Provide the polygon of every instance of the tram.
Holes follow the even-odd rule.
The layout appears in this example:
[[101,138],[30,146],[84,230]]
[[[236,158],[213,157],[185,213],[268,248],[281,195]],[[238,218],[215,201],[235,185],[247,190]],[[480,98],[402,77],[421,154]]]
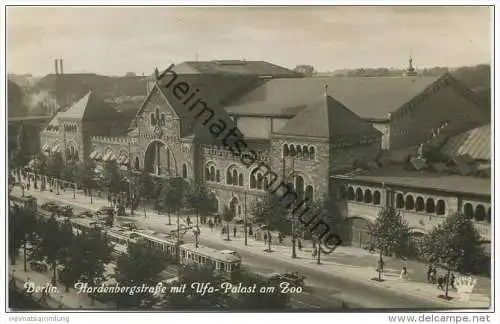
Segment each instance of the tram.
[[[146,230],[139,230],[135,232],[137,235],[137,239],[142,239],[148,247],[152,248],[160,252],[166,256],[176,256],[176,251],[177,245],[178,243],[176,239],[173,239],[168,235],[156,233],[152,231]],[[179,245],[183,243],[183,241],[179,241]]]
[[195,263],[201,265],[210,265],[214,266],[216,272],[223,273],[232,273],[240,269],[241,263],[241,257],[236,252],[228,250],[219,250],[200,245],[197,246],[193,243],[188,243],[180,246],[180,262],[183,264]]

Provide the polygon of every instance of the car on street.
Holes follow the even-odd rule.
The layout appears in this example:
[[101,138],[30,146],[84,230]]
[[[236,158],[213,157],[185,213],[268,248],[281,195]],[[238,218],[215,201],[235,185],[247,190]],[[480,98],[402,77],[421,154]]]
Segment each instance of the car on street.
[[87,211],[83,211],[79,213],[75,216],[77,217],[82,218],[92,218],[95,216],[91,213],[93,212]]
[[46,202],[41,205],[41,209],[53,213],[54,211],[54,213],[58,211],[59,207],[55,202],[51,201],[50,202]]
[[44,261],[33,260],[28,264],[30,264],[30,268],[38,272],[47,272],[49,269],[49,265]]
[[60,207],[59,210],[60,216],[65,217],[72,217],[73,215],[73,207],[69,205],[65,205],[67,206]]

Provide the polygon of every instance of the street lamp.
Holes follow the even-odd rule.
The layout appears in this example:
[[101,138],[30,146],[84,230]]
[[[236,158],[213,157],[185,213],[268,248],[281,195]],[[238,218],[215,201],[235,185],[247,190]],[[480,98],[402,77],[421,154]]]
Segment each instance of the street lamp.
[[193,229],[193,233],[195,237],[195,247],[198,248],[199,246],[199,237],[201,233],[201,231],[198,225],[197,225],[195,229]]

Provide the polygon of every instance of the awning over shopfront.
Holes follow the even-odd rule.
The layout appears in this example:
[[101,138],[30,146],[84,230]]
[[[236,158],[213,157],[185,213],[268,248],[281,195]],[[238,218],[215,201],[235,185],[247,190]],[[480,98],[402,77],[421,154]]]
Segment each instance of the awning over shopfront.
[[98,152],[95,157],[96,160],[101,160],[103,156],[102,157],[102,153]]
[[109,161],[112,155],[112,151],[108,151],[107,154],[106,152],[102,159],[104,161]]
[[43,145],[41,150],[43,151],[41,152],[45,152],[49,151],[49,145],[47,144],[45,144]]

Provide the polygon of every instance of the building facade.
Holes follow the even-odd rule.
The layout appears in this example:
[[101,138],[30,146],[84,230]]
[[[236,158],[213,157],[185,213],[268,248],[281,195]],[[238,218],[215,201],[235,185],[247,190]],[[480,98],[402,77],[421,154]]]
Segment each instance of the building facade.
[[[421,80],[414,76],[395,78],[307,78],[293,71],[265,62],[239,61],[211,61],[207,62],[185,62],[166,71],[165,77],[153,83],[146,98],[131,121],[123,118],[91,92],[66,111],[56,115],[42,133],[41,149],[47,153],[61,151],[66,159],[82,160],[89,158],[98,162],[113,161],[138,171],[146,170],[156,177],[182,176],[190,181],[203,181],[216,196],[219,210],[224,206],[234,207],[238,215],[249,214],[255,201],[262,198],[270,181],[270,170],[309,198],[316,199],[328,194],[331,175],[363,163],[372,164],[383,149],[395,143],[399,146],[421,144],[433,130],[441,127],[445,115],[449,124],[457,122],[456,130],[464,130],[489,118],[473,100],[466,99],[454,80],[447,85],[451,90],[436,87],[452,77],[447,75],[433,80]],[[407,104],[414,108],[405,118],[411,118],[421,126],[414,129],[419,133],[411,137],[393,131],[402,125],[404,118],[377,119],[376,116],[398,116]],[[244,163],[247,152],[227,145],[226,140],[231,136],[242,141],[247,149],[254,152],[253,163]],[[447,95],[430,94],[428,101],[418,100],[429,89],[451,92]],[[214,136],[216,123],[227,125],[222,136]],[[459,122],[467,117],[478,115],[469,124]],[[457,114],[449,114],[450,109],[457,109]]]

